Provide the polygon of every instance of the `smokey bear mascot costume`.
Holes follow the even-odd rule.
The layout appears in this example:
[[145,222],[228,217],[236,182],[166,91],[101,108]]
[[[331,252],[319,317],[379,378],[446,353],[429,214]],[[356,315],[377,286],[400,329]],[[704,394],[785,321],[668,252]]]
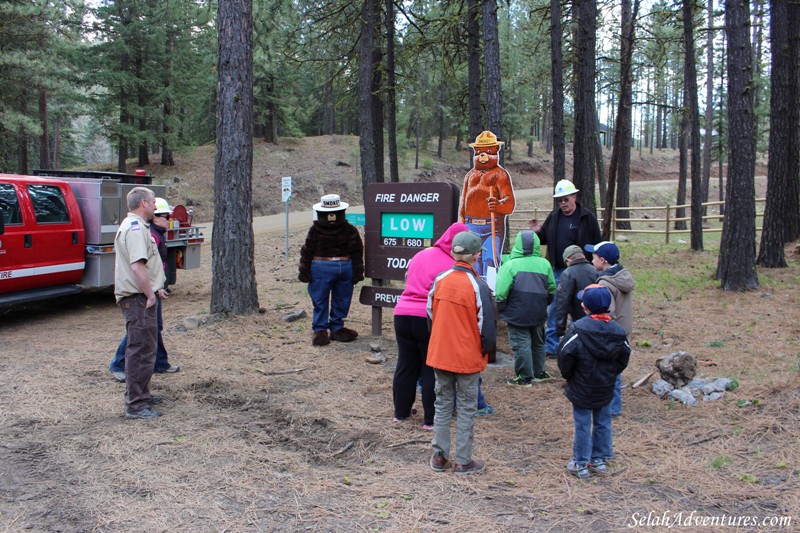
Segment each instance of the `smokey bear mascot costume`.
[[348,315],[355,284],[364,279],[363,246],[359,231],[346,220],[345,211],[349,204],[341,201],[339,195],[331,194],[322,197],[320,202],[313,206],[316,217],[307,235],[305,243],[301,249],[298,280],[308,284],[308,291],[314,307],[312,324],[313,328],[312,344],[316,346],[328,345],[330,341],[349,342],[357,338],[357,332],[344,326],[344,320]]

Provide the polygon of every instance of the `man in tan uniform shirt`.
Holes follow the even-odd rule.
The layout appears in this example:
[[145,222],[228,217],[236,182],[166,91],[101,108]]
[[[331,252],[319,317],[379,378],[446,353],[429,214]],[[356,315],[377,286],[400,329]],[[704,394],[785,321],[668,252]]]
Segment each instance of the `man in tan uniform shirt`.
[[157,293],[164,288],[165,276],[161,259],[156,245],[148,229],[156,208],[154,192],[144,187],[134,187],[127,195],[128,216],[121,223],[115,238],[115,297],[125,319],[128,339],[125,358],[126,378],[126,417],[136,419],[155,418],[162,414],[151,406],[161,402],[162,398],[150,395],[149,386],[156,356],[158,328],[156,311]]

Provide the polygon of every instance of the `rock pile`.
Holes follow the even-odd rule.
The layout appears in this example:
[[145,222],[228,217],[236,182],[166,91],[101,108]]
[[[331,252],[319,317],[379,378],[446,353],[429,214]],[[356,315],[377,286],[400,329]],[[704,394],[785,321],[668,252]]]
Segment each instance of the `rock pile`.
[[727,378],[701,378],[695,379],[696,365],[695,358],[686,352],[680,351],[656,360],[656,366],[661,375],[661,379],[652,385],[651,391],[662,399],[671,398],[684,404],[690,406],[696,405],[698,400],[707,401],[717,400],[723,396],[726,391],[735,389],[735,382]]

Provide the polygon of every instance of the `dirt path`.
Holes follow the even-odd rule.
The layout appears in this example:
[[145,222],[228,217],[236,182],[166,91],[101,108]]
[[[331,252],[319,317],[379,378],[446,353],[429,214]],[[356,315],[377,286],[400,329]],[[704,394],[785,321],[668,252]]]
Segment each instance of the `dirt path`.
[[[311,313],[305,285],[296,281],[296,258],[308,222],[292,227],[289,262],[283,260],[284,238],[282,231],[257,231],[256,262],[261,315],[227,318],[207,315],[210,295],[210,247],[204,247],[201,269],[180,273],[174,296],[165,305],[165,340],[172,362],[182,366],[181,373],[154,376],[153,391],[165,397],[162,419],[130,422],[124,418],[123,390],[106,369],[123,329],[121,314],[108,295],[93,293],[0,316],[0,531],[287,531],[499,532],[665,530],[636,524],[650,516],[745,517],[759,520],[784,517],[800,520],[800,427],[799,327],[789,311],[800,308],[800,258],[790,257],[791,268],[759,273],[763,290],[745,294],[720,293],[711,277],[717,251],[691,253],[676,245],[624,247],[625,265],[637,276],[634,358],[624,377],[628,384],[650,371],[656,358],[681,349],[718,365],[701,367],[703,374],[736,377],[741,386],[721,400],[688,408],[660,400],[645,389],[624,389],[625,412],[615,423],[614,475],[584,483],[565,474],[572,443],[571,413],[559,379],[522,391],[507,387],[508,367],[490,366],[484,374],[484,393],[499,413],[476,421],[475,454],[488,462],[484,475],[462,479],[429,470],[430,438],[418,419],[399,424],[391,423],[391,384],[396,353],[389,314],[384,318],[383,338],[370,338],[370,309],[354,303],[348,323],[363,334],[356,342],[320,348],[310,346],[310,319],[285,323],[283,314],[299,308]],[[379,342],[387,364],[367,364],[371,342]],[[757,524],[741,530],[773,532],[782,528]],[[184,317],[199,317],[200,328],[186,329]],[[692,531],[722,531],[730,528],[697,525]]]

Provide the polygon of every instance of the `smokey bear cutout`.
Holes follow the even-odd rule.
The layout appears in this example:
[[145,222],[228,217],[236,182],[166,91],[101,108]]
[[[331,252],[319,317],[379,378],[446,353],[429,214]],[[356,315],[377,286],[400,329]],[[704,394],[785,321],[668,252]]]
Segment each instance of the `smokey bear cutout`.
[[473,166],[465,177],[461,195],[459,210],[459,221],[465,223],[471,231],[480,236],[483,245],[480,259],[475,263],[475,268],[479,275],[486,277],[489,268],[499,268],[506,237],[506,219],[515,210],[515,197],[510,175],[499,163],[503,142],[497,140],[496,135],[489,131],[483,131],[470,146],[473,150]]

